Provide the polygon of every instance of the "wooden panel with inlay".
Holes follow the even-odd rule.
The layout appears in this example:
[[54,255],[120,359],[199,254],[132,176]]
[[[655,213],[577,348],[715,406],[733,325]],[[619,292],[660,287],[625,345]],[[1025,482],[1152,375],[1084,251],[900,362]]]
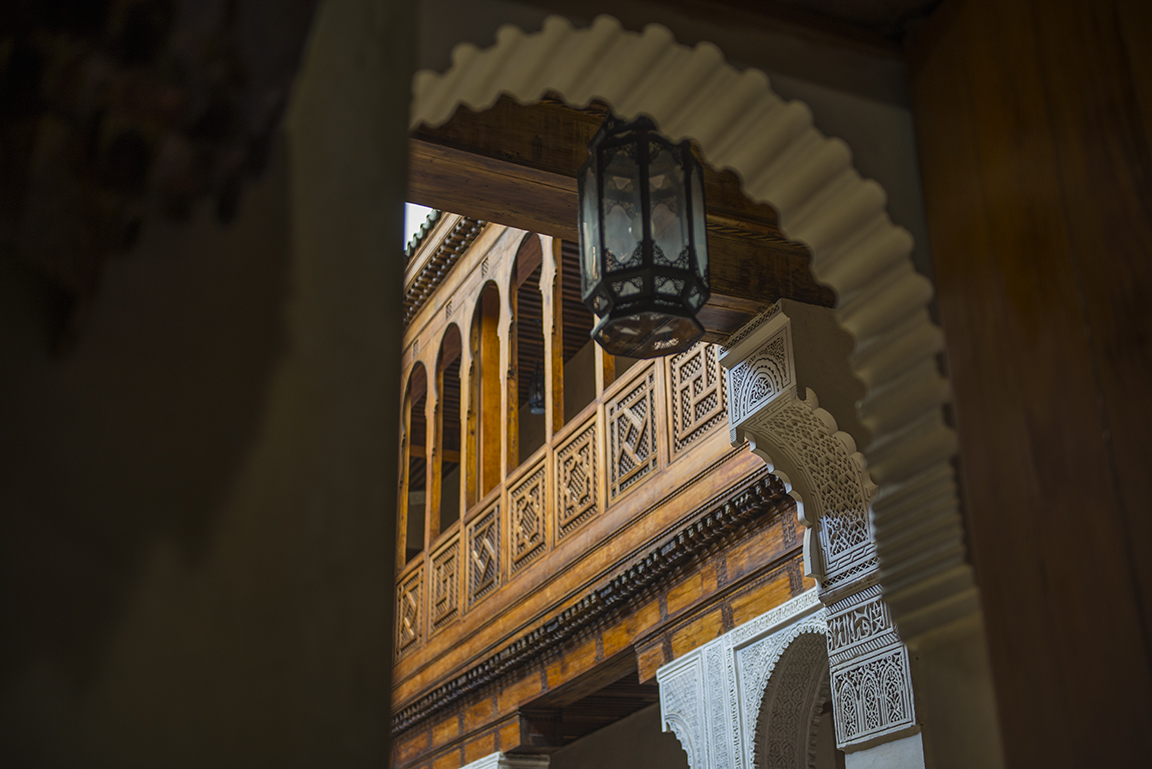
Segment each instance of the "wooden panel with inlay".
[[657,468],[659,452],[656,419],[656,372],[654,364],[647,364],[617,395],[606,403],[606,431],[608,435],[608,499],[610,504],[631,487],[653,474]]
[[466,523],[467,556],[468,562],[466,567],[467,581],[466,601],[468,610],[472,609],[477,603],[497,589],[502,583],[502,572],[501,507],[498,501]]
[[667,374],[668,394],[666,399],[670,429],[669,442],[670,459],[674,460],[712,429],[727,424],[727,405],[726,378],[719,362],[719,346],[707,343],[699,343],[689,350],[667,359]]
[[461,586],[464,560],[462,554],[459,528],[456,528],[431,556],[431,573],[429,579],[429,634],[435,633],[459,618],[461,613],[463,593]]
[[556,505],[556,536],[557,542],[572,533],[578,527],[599,513],[602,504],[599,423],[594,412],[572,435],[559,445],[555,453]]
[[396,656],[401,657],[412,652],[422,643],[424,634],[423,626],[424,618],[424,565],[421,560],[397,582],[397,605],[395,614],[396,628]]
[[513,574],[546,553],[549,545],[549,530],[551,526],[549,513],[552,508],[548,503],[548,466],[546,455],[529,467],[519,479],[509,484],[508,501],[508,530],[509,546],[508,565],[509,575]]

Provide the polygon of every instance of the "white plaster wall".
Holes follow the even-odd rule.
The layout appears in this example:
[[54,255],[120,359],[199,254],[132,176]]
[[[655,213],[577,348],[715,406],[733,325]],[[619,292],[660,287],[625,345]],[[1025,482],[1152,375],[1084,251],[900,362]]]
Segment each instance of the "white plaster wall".
[[870,749],[846,755],[844,769],[924,769],[925,763],[921,734],[917,733],[909,737],[876,746]]

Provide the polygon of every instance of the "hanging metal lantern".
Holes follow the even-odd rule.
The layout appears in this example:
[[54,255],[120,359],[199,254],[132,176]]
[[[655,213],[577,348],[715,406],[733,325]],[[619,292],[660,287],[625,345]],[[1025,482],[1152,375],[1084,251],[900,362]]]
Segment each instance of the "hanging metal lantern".
[[529,383],[528,405],[530,413],[536,415],[541,415],[546,412],[545,395],[545,376],[542,361],[538,361]]
[[699,339],[704,330],[694,316],[710,297],[702,172],[686,141],[675,145],[657,133],[654,124],[645,117],[626,124],[610,115],[589,145],[590,156],[579,172],[581,266],[583,302],[601,319],[591,334],[608,353],[636,358],[650,358],[683,352]]

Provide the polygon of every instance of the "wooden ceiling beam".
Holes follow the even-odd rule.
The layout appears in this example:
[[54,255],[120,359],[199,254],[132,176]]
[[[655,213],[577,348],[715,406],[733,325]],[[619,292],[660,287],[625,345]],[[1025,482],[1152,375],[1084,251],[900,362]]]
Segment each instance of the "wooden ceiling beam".
[[[603,109],[578,110],[547,101],[526,107],[504,97],[491,109],[477,114],[462,107],[448,123],[435,129],[420,127],[410,139],[409,201],[568,240],[577,241],[577,173],[587,154],[587,144],[603,120]],[[812,279],[807,251],[801,245],[787,241],[779,231],[773,209],[746,199],[734,174],[705,168],[705,194],[713,297],[698,315],[711,341],[721,340],[774,300],[786,298],[831,307],[835,295]]]

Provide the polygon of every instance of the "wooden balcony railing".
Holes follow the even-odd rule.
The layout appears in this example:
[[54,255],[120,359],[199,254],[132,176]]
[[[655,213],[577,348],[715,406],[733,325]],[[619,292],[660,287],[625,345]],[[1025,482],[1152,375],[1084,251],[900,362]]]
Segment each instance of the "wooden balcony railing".
[[[570,548],[589,551],[599,544],[585,533],[591,522],[621,506],[640,489],[650,486],[657,497],[707,468],[688,462],[677,465],[694,447],[726,424],[726,393],[716,345],[702,344],[673,358],[637,362],[595,400],[559,430],[482,499],[467,508],[460,520],[447,527],[422,554],[404,566],[398,577],[396,657],[401,659],[417,653],[430,639],[455,625],[485,618],[485,602],[502,587],[526,593],[547,574],[551,554]],[[723,454],[729,448],[718,434],[711,454]],[[630,505],[637,513],[651,505]]]

